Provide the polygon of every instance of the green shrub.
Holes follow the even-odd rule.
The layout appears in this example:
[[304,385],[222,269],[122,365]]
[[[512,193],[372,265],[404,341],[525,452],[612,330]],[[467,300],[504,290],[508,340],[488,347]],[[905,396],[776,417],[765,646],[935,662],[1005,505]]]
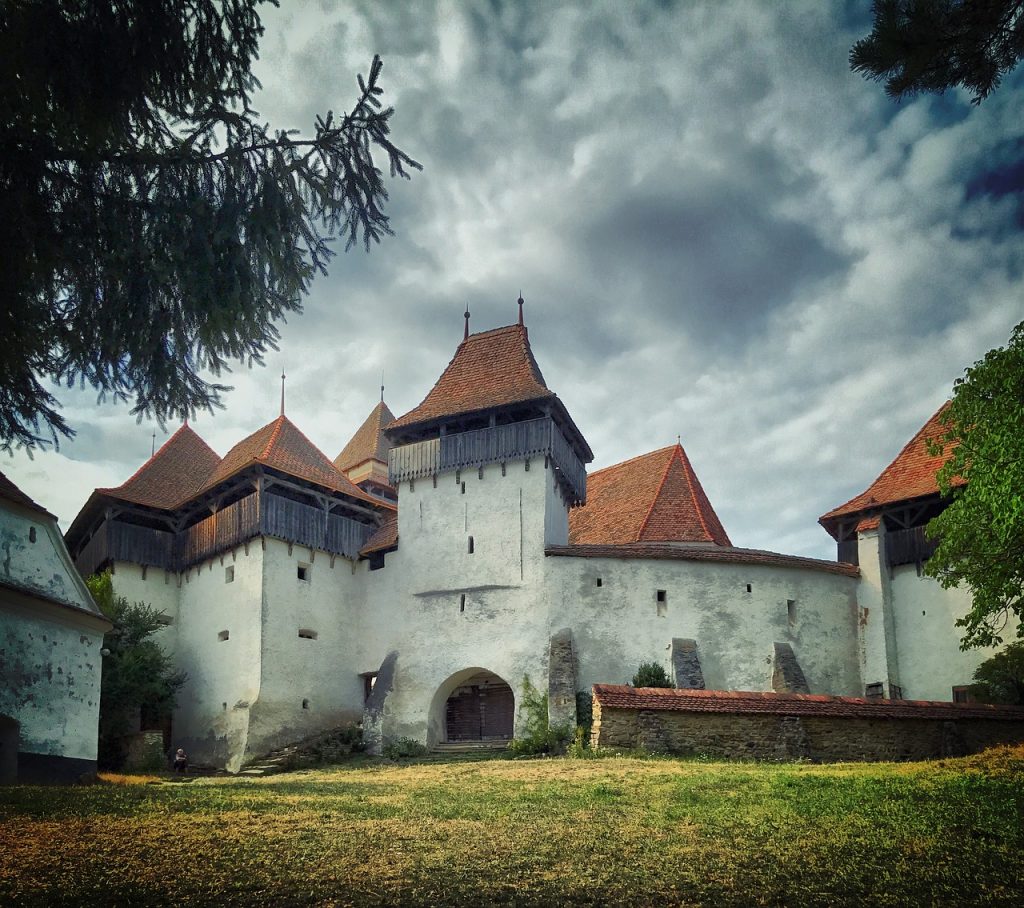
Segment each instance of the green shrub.
[[387,759],[395,760],[423,756],[428,752],[427,748],[419,742],[413,739],[406,737],[400,737],[386,745],[383,749],[383,754]]
[[632,681],[634,687],[672,688],[674,686],[668,676],[663,666],[655,662],[643,662],[640,666]]
[[550,726],[548,716],[548,695],[539,691],[531,682],[528,675],[523,676],[523,690],[519,707],[521,735],[510,742],[509,751],[514,756],[524,756],[564,752],[566,743],[571,735],[571,727],[567,725]]

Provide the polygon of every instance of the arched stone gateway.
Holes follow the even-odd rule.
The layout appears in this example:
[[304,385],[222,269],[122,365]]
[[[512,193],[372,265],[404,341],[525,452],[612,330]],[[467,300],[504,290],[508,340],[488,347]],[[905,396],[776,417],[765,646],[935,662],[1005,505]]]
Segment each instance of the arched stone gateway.
[[509,684],[499,676],[483,668],[473,667],[456,673],[447,679],[438,689],[432,701],[430,720],[429,739],[431,744],[479,741],[500,741],[512,739],[515,711],[515,696]]

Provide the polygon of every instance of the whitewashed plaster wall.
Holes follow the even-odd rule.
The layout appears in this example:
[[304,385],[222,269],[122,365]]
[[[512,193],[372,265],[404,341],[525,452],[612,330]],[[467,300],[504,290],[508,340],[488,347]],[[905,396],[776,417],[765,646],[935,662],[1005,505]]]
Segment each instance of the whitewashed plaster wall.
[[176,650],[179,603],[180,597],[178,573],[124,562],[117,562],[112,580],[115,595],[126,598],[130,603],[142,603],[164,614],[170,623],[156,632],[152,638],[173,658]]
[[[248,752],[259,754],[322,729],[360,719],[363,705],[363,683],[357,665],[359,661],[358,614],[363,608],[361,583],[352,561],[338,556],[333,559],[326,553],[268,538],[263,557],[263,583],[261,680],[258,699],[252,705]],[[300,629],[316,634],[315,640],[299,636]],[[298,579],[299,565],[305,566],[307,580]]]
[[[509,683],[519,704],[524,673],[542,690],[546,689],[549,633],[543,549],[546,533],[563,540],[568,519],[551,470],[540,459],[506,463],[504,477],[499,464],[473,469],[438,476],[436,488],[430,479],[401,484],[398,551],[387,554],[383,570],[369,571],[365,561],[361,566],[364,602],[360,639],[366,643],[361,663],[375,670],[390,650],[398,651],[394,691],[386,699],[384,723],[386,737],[410,737],[431,743],[443,739],[443,705],[455,677],[472,667],[493,672]],[[469,552],[469,536],[473,536],[473,554]]]
[[96,760],[102,657],[100,653],[106,622],[100,617],[72,563],[53,519],[13,504],[0,508],[0,649],[0,712],[20,722],[20,751],[28,754],[88,761]]
[[[890,585],[895,628],[896,649],[903,696],[908,699],[951,700],[953,685],[970,685],[975,670],[980,663],[1004,647],[975,648],[963,653],[958,647],[963,631],[955,626],[955,621],[967,614],[973,604],[967,588],[943,589],[935,579],[919,575],[915,565],[905,565],[892,569]],[[1013,638],[1014,630],[1011,626],[1003,636],[1008,640]]]
[[[859,694],[860,682],[857,647],[856,578],[802,568],[661,559],[576,558],[548,557],[546,592],[551,598],[551,631],[570,626],[578,663],[577,689],[597,683],[629,683],[641,661],[662,663],[671,678],[671,638],[678,637],[695,639],[707,689],[771,690],[773,642],[790,642],[812,692],[845,695]],[[665,590],[666,603],[659,614],[657,590]],[[789,600],[793,602],[795,621],[789,623]]]
[[48,606],[4,589],[0,594],[0,698],[0,712],[20,722],[20,750],[25,753],[90,761],[96,761],[102,658],[103,630],[83,625],[73,616],[59,616],[59,606]]
[[[222,557],[214,558],[181,574],[176,666],[189,676],[178,694],[178,707],[174,715],[174,747],[184,746],[193,760],[223,764],[233,771],[240,767],[247,745],[250,706],[259,698],[261,673],[261,633],[264,591],[263,564],[265,555],[258,539]],[[228,640],[218,639],[223,631],[228,631]],[[233,568],[233,579],[227,583],[228,571]]]
[[[897,656],[895,621],[893,614],[890,572],[885,559],[885,527],[882,523],[876,528],[858,533],[858,551],[861,579],[858,585],[860,662],[862,685],[882,683],[885,697],[891,696],[893,685],[901,686],[900,668]],[[862,688],[859,695],[866,693]]]

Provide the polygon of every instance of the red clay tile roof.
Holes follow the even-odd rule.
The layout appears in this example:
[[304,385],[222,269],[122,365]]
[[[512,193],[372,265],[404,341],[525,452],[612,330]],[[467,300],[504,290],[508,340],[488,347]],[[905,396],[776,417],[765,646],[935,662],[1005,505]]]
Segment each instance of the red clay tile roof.
[[115,488],[99,488],[95,493],[131,503],[169,510],[183,503],[197,493],[220,463],[218,455],[186,424],[177,430],[126,482]]
[[360,550],[360,555],[366,556],[378,551],[385,551],[396,548],[398,544],[398,517],[394,515],[386,519],[371,536],[367,542]]
[[446,417],[489,409],[495,407],[544,399],[553,399],[557,396],[547,388],[529,344],[527,329],[519,324],[471,335],[460,343],[451,361],[425,399],[415,408],[394,421],[389,428],[399,428]]
[[200,491],[204,491],[226,480],[251,465],[260,464],[387,509],[393,510],[394,506],[361,490],[347,479],[321,451],[285,416],[281,415],[234,446],[223,459]]
[[16,486],[7,476],[0,471],[0,498],[30,509],[53,519],[53,515],[47,511]]
[[382,430],[396,419],[383,399],[373,410],[334,461],[334,465],[343,472],[373,458],[387,465],[391,445]]
[[963,704],[940,701],[880,700],[811,694],[655,688],[636,688],[626,685],[594,684],[592,693],[602,708],[748,714],[769,714],[787,716],[858,718],[892,718],[945,719],[974,718],[1019,721],[1024,720],[1024,707],[997,706],[982,704]]
[[590,545],[613,545],[646,542],[708,542],[727,547],[731,544],[698,479],[682,447],[676,444],[587,475],[587,505],[570,510],[569,540],[571,544]]
[[545,550],[546,556],[561,557],[686,560],[773,566],[815,570],[853,577],[860,576],[859,567],[850,564],[781,554],[765,551],[704,544],[652,543],[637,544],[548,546]]
[[[947,430],[940,420],[949,405],[948,401],[937,411],[864,492],[822,516],[818,521],[825,527],[839,517],[851,515],[882,506],[939,493],[935,475],[949,458],[949,448],[941,455],[933,456],[928,453],[926,443],[927,439],[940,437]],[[962,480],[954,480],[954,485],[962,484]]]

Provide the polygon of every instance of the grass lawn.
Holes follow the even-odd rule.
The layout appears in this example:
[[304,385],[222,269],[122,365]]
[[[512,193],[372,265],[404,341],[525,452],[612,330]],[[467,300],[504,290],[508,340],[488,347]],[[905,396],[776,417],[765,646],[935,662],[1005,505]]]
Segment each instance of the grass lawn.
[[154,783],[153,777],[106,777],[105,783],[87,787],[0,789],[0,905],[156,904],[363,905],[550,904],[555,903],[633,905],[987,904],[1024,905],[1024,747],[999,749],[978,757],[917,764],[772,765],[626,758],[459,761],[392,764],[356,761],[349,765],[257,779],[209,778],[174,784]]

